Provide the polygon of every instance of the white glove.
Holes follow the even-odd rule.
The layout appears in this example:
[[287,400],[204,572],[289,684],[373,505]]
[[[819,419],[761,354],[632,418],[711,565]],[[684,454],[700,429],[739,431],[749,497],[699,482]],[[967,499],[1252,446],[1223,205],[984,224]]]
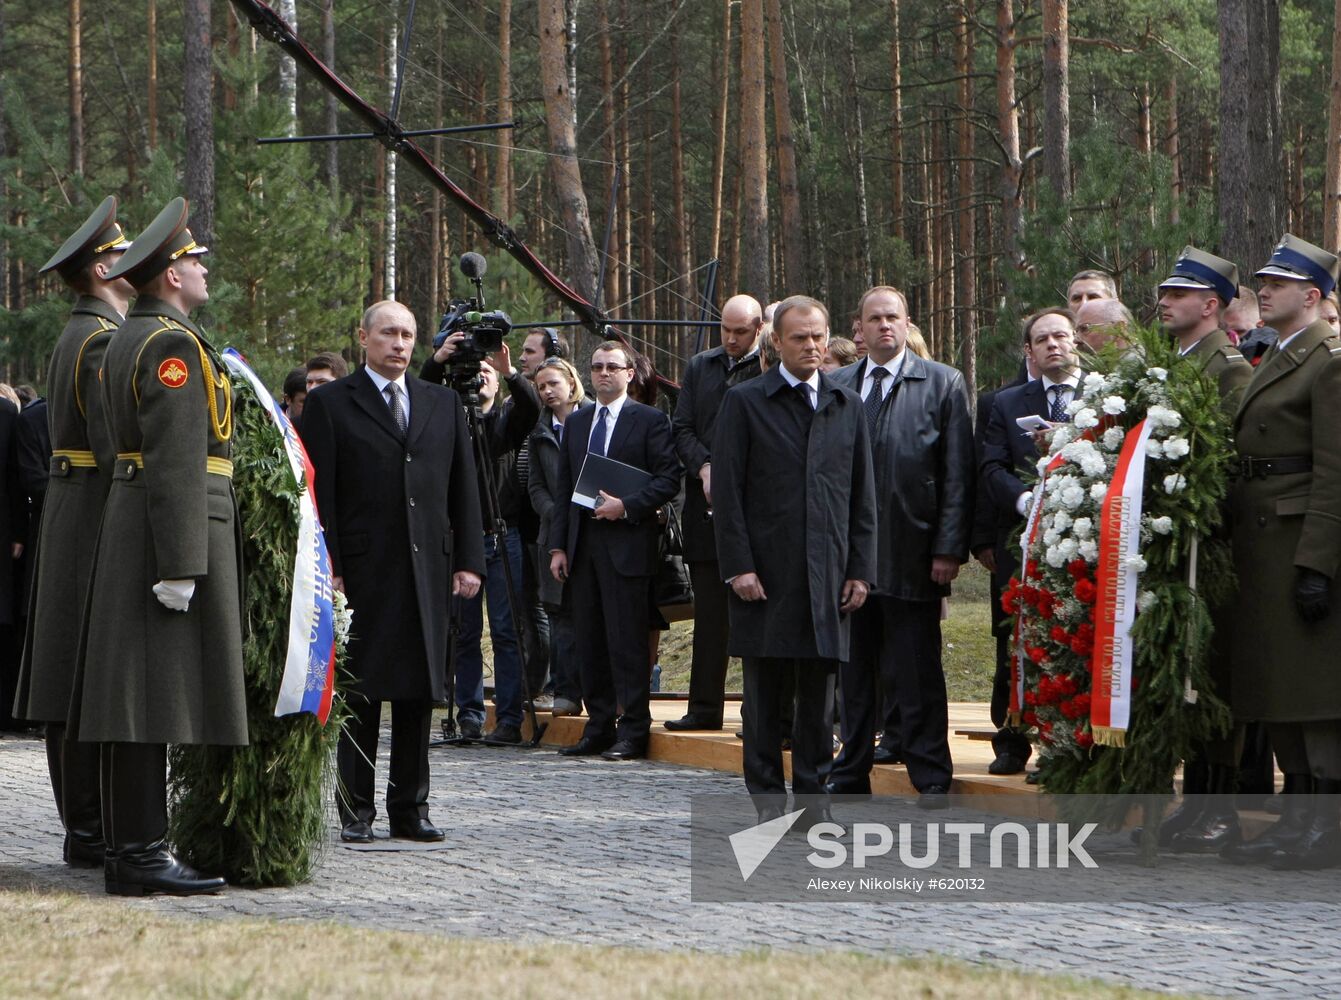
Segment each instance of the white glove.
[[161,580],[152,587],[153,592],[162,605],[170,610],[186,612],[195,590],[196,584],[192,578],[182,580]]

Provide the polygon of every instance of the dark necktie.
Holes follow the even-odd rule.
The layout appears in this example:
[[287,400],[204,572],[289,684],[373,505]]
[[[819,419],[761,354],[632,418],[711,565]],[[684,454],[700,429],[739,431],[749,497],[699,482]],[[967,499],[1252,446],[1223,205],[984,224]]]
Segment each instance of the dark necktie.
[[1066,409],[1066,402],[1063,397],[1068,391],[1070,387],[1065,385],[1054,385],[1048,390],[1052,397],[1049,416],[1049,420],[1054,423],[1063,423],[1071,421]]
[[812,411],[814,408],[811,403],[811,387],[808,383],[802,382],[798,382],[795,386],[796,391],[804,403],[807,411]]
[[405,413],[400,397],[400,389],[396,384],[389,382],[384,390],[387,397],[391,415],[402,436],[407,432],[407,421]]
[[598,410],[595,420],[595,426],[589,444],[589,452],[601,456],[605,456],[608,439],[608,407],[602,406]]
[[872,367],[869,373],[872,383],[868,396],[864,402],[865,410],[870,430],[874,433],[884,398],[882,382],[884,378],[890,374],[888,370],[882,366]]

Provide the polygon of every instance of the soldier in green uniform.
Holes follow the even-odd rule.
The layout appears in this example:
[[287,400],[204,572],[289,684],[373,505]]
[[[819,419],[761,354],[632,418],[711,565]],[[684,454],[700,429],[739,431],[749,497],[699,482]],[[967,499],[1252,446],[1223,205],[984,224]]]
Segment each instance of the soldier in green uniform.
[[73,867],[97,867],[103,865],[103,840],[99,788],[98,745],[74,740],[67,727],[83,610],[100,519],[115,456],[102,407],[99,374],[108,339],[121,323],[135,289],[123,278],[109,278],[110,271],[130,245],[116,219],[117,199],[109,195],[40,270],[56,270],[78,297],[70,318],[58,340],[51,359],[46,399],[53,452],[39,547],[42,557],[34,576],[34,590],[15,704],[15,716],[45,723],[48,768],[57,809],[65,829],[64,858]]
[[[1222,329],[1222,314],[1238,295],[1239,271],[1236,265],[1225,259],[1190,246],[1181,251],[1170,276],[1160,285],[1159,314],[1162,325],[1178,342],[1179,351],[1217,384],[1223,412],[1232,419],[1254,370]],[[1240,839],[1239,820],[1231,802],[1242,748],[1242,726],[1200,748],[1185,762],[1183,793],[1190,798],[1160,827],[1160,840],[1181,853],[1215,853]],[[1229,701],[1231,683],[1227,632],[1234,602],[1213,610],[1215,632],[1209,658],[1212,683],[1219,696]]]
[[1268,863],[1277,868],[1317,869],[1341,864],[1341,610],[1334,608],[1333,582],[1341,565],[1341,347],[1319,313],[1320,300],[1336,286],[1339,260],[1332,253],[1287,234],[1259,274],[1261,318],[1279,332],[1279,341],[1256,368],[1236,414],[1234,432],[1240,467],[1230,495],[1233,552],[1242,605],[1256,609],[1253,615],[1236,615],[1232,631],[1232,703],[1237,720],[1265,722],[1287,784],[1282,818],[1260,838],[1226,848],[1221,856],[1238,863]]
[[246,745],[247,725],[243,678],[238,523],[231,482],[232,395],[220,357],[187,315],[208,299],[203,253],[186,227],[187,203],[179,197],[168,205],[123,256],[111,274],[128,278],[140,295],[105,353],[102,386],[115,454],[113,476],[100,531],[81,650],[80,677],[72,718],[80,739],[102,743],[106,890],[128,896],[160,891],[180,895],[217,891],[225,880],[205,877],[174,857],[166,845],[166,744]]

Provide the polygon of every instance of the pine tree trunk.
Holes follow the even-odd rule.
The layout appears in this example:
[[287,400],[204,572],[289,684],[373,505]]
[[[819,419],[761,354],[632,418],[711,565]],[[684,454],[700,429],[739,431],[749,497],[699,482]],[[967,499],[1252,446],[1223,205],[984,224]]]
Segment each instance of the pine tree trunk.
[[[631,191],[630,91],[628,41],[629,23],[629,0],[620,0],[619,13],[619,38],[616,53],[615,77],[619,80],[616,116],[619,130],[618,143],[618,160],[620,164],[626,192]],[[636,293],[635,269],[633,253],[633,215],[631,194],[625,192],[619,199],[619,221],[625,273],[623,282],[625,302],[631,300]]]
[[873,282],[873,274],[868,205],[864,159],[864,129],[857,75],[854,38],[852,24],[855,19],[855,11],[851,0],[849,0],[847,27],[847,100],[854,113],[854,129],[848,142],[854,172],[859,246],[859,265],[861,280],[868,288]]
[[769,242],[767,141],[765,111],[765,27],[762,0],[741,0],[741,30],[740,137],[743,216],[741,223],[746,237],[742,240],[743,268],[741,291],[765,302],[770,295],[771,287],[768,250]]
[[[336,70],[336,35],[334,13],[335,0],[322,0],[322,59],[331,70]],[[339,158],[338,153],[340,142],[329,142],[325,154],[325,172],[327,182],[332,192],[339,194]],[[338,112],[339,104],[334,92],[327,92],[324,97],[324,119],[326,134],[335,134],[339,131]],[[440,107],[436,121],[441,121]],[[440,142],[437,147],[440,155]]]
[[538,11],[540,36],[540,71],[550,151],[550,165],[555,197],[567,237],[568,259],[574,289],[589,300],[594,298],[598,269],[597,256],[592,237],[587,200],[576,155],[574,114],[568,69],[564,0],[540,0]]
[[1002,246],[1010,267],[1019,268],[1024,265],[1020,241],[1023,224],[1021,193],[1023,169],[1021,158],[1019,114],[1016,95],[1014,0],[996,0],[996,86],[998,127],[1003,153],[1003,162],[1000,181]]
[[1055,194],[1064,202],[1069,201],[1071,193],[1070,173],[1069,56],[1069,0],[1043,0],[1043,24],[1044,44],[1043,67],[1045,116],[1044,129],[1044,144],[1045,174]]
[[891,110],[892,114],[891,133],[893,235],[900,240],[905,240],[905,179],[904,175],[902,78],[900,17],[899,0],[890,0],[892,25],[890,48],[891,70]]
[[709,259],[720,259],[723,218],[723,196],[729,110],[728,106],[733,63],[732,26],[732,0],[722,0],[722,29],[720,50],[726,57],[713,60],[718,100],[714,107],[713,125],[715,140],[711,184],[712,182],[713,202],[709,248]]
[[214,210],[215,188],[213,119],[213,80],[211,26],[211,0],[183,0],[185,38],[182,95],[185,124],[185,188],[191,211],[190,224],[194,239],[207,247],[214,242]]
[[[397,158],[394,151],[388,149],[382,153],[385,163],[385,259],[384,298],[395,299],[397,294],[398,224],[397,207]],[[388,83],[387,95],[388,107],[393,99],[397,81],[396,68],[399,42],[397,25],[393,24],[389,33],[389,43],[386,49],[386,75]]]
[[[958,181],[956,218],[958,223],[956,267],[958,308],[956,318],[960,355],[960,367],[966,383],[972,389],[976,384],[977,317],[976,312],[976,245],[974,197],[974,133],[971,118],[973,99],[971,72],[973,65],[973,37],[971,31],[973,12],[968,2],[961,6],[956,27],[956,55],[958,67],[958,101],[960,108],[958,127]],[[969,391],[970,407],[976,399],[976,392]]]
[[783,262],[777,283],[779,287],[800,287],[808,281],[809,268],[806,259],[806,245],[796,161],[796,151],[790,105],[790,97],[780,0],[767,0],[768,43],[772,81],[774,117],[774,142],[777,153],[782,228],[779,241]]
[[[658,318],[655,272],[656,265],[655,248],[655,156],[653,144],[653,124],[651,115],[643,114],[641,187],[642,199],[639,223],[639,242],[641,279],[639,307],[634,311],[643,318]],[[650,93],[654,84],[652,77],[650,59],[644,62],[643,93]],[[634,334],[647,333],[649,341],[655,334],[655,327],[639,331],[635,329]]]
[[[672,115],[670,125],[672,181],[672,250],[678,277],[673,287],[679,294],[673,298],[674,307],[668,315],[674,318],[688,319],[688,309],[694,297],[691,267],[685,193],[684,156],[682,129],[681,53],[680,48],[681,23],[678,18],[671,28],[670,46]],[[669,11],[673,17],[676,10],[676,0],[670,0]],[[676,358],[681,357],[681,352],[677,349],[673,353]]]
[[[286,115],[285,126],[285,134],[290,136],[297,135],[297,64],[287,53],[279,55],[279,98]],[[295,32],[299,31],[296,0],[279,0],[278,11],[280,16]]]
[[[1329,99],[1325,154],[1326,177],[1324,195],[1324,219],[1322,245],[1334,254],[1341,249],[1341,31],[1334,31],[1332,36],[1331,73],[1329,84]],[[1341,0],[1336,0],[1334,8],[1335,24],[1341,28]]]
[[70,174],[80,177],[84,172],[84,136],[82,42],[82,0],[69,0],[68,13],[69,36],[68,41],[68,80],[69,116],[68,129]]
[[1172,224],[1178,225],[1180,213],[1179,205],[1183,191],[1183,166],[1180,148],[1177,79],[1176,75],[1171,75],[1166,84],[1165,97],[1167,117],[1166,122],[1167,133],[1164,152],[1171,162],[1173,194],[1173,201],[1170,220]]
[[[9,242],[0,236],[0,310],[14,308],[11,300],[10,263]],[[10,223],[9,178],[7,172],[0,175],[0,222]],[[0,114],[0,162],[9,156],[6,115]],[[5,5],[0,2],[0,51],[6,51],[6,34]],[[7,107],[7,82],[4,74],[0,74],[0,108]]]
[[157,18],[156,14],[157,0],[147,0],[146,24],[147,72],[146,90],[147,108],[147,124],[148,144],[151,151],[158,148],[158,119]]
[[[616,118],[616,94],[607,0],[597,0],[597,21],[601,67],[601,102],[605,169],[606,217],[619,219],[618,210],[619,199],[610,202],[609,197],[613,191],[618,165]],[[609,257],[606,261],[606,285],[603,302],[608,306],[623,302],[622,229],[621,225],[608,223],[611,235]]]
[[[497,115],[500,121],[511,121],[513,114],[513,108],[511,88],[511,14],[512,0],[499,0],[499,58]],[[494,189],[494,212],[506,222],[510,221],[513,211],[513,189],[510,140],[505,139],[498,143]]]

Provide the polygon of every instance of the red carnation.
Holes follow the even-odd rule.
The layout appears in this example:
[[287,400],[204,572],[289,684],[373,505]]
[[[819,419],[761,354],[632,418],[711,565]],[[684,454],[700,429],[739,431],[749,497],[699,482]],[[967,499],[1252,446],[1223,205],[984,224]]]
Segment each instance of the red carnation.
[[1031,711],[1026,711],[1021,714],[1021,721],[1027,726],[1036,726],[1038,722],[1036,713]]
[[1053,642],[1063,645],[1069,645],[1072,638],[1061,625],[1055,625],[1051,627],[1050,636]]
[[1077,581],[1075,585],[1074,592],[1076,598],[1083,603],[1088,604],[1093,604],[1097,595],[1097,589],[1095,585],[1092,581],[1086,579]]
[[1084,635],[1078,630],[1076,636],[1070,641],[1070,647],[1075,654],[1079,656],[1087,656],[1091,654],[1093,649],[1093,645],[1092,634],[1088,637]]
[[1077,745],[1083,749],[1087,749],[1093,746],[1094,742],[1093,738],[1091,734],[1082,723],[1076,727],[1073,734]]
[[1037,697],[1034,691],[1026,690],[1024,694],[1024,704],[1032,706],[1037,704]]
[[1032,578],[1037,579],[1041,578],[1041,572],[1037,560],[1033,559],[1026,560],[1025,573],[1026,579]]
[[1041,665],[1049,660],[1046,650],[1041,647],[1028,647],[1027,654],[1030,660],[1036,665]]
[[1088,577],[1088,566],[1083,558],[1077,558],[1068,563],[1066,567],[1067,571],[1075,581],[1079,581]]

